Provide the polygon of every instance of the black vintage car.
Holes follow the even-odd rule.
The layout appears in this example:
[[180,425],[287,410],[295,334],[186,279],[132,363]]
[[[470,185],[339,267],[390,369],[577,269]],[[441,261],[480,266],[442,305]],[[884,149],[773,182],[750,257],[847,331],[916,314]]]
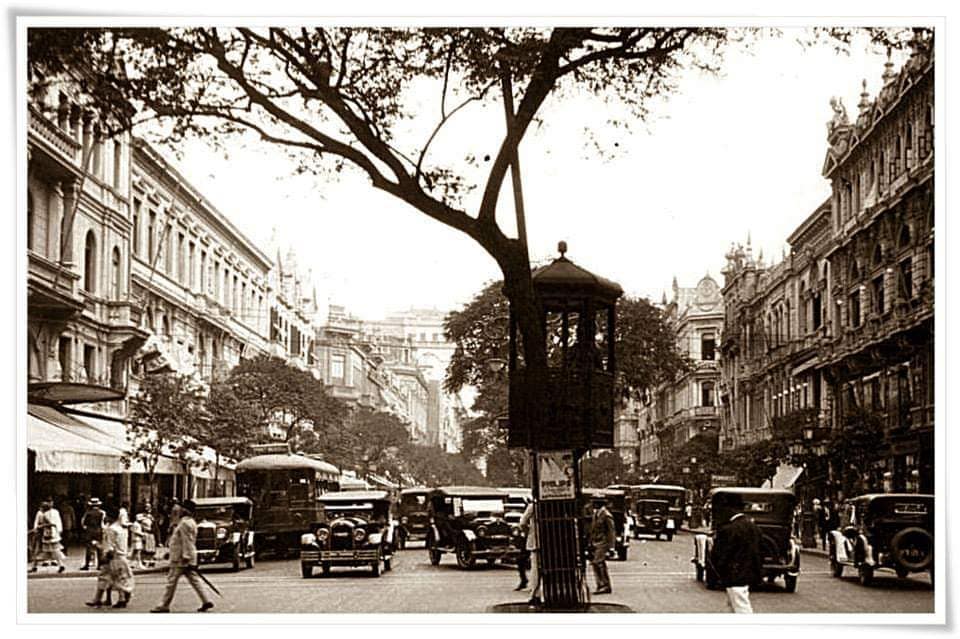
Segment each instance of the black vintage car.
[[[599,489],[583,488],[582,492],[584,500],[592,504],[595,509],[606,503],[614,519],[616,531],[616,547],[611,549],[610,554],[623,562],[627,559],[631,533],[629,524],[626,493],[622,490],[614,489]],[[581,509],[582,515],[581,519],[583,547],[587,548],[588,535],[590,523],[590,519],[584,503]]]
[[717,529],[739,512],[752,518],[761,532],[760,545],[763,578],[770,583],[780,576],[784,577],[786,592],[795,592],[800,568],[800,558],[799,543],[792,537],[794,510],[797,500],[792,491],[777,489],[726,487],[713,489],[708,497],[712,513],[710,534],[695,534],[694,558],[690,561],[695,564],[697,581],[706,580],[707,587],[711,589],[721,586],[720,579],[713,562],[716,551],[715,542]]
[[325,576],[329,574],[333,566],[370,567],[374,576],[380,576],[381,570],[389,572],[394,551],[394,525],[391,515],[393,504],[388,491],[347,491],[323,494],[318,499],[323,514],[321,520],[309,526],[311,531],[301,536],[301,571],[304,578],[312,577],[314,567],[319,566]]
[[213,497],[195,499],[196,507],[194,518],[197,523],[197,554],[199,563],[230,563],[234,571],[239,571],[242,565],[253,569],[255,561],[254,532],[252,527],[253,503],[248,497]]
[[431,524],[426,543],[432,565],[438,565],[444,553],[454,553],[459,567],[472,568],[479,558],[493,565],[498,559],[514,561],[519,553],[519,545],[514,541],[522,535],[519,526],[507,522],[504,518],[507,495],[499,489],[493,488],[462,486],[448,486],[435,489],[429,495]]
[[659,540],[663,535],[668,541],[672,539],[674,531],[672,527],[668,527],[668,522],[671,518],[670,511],[670,501],[662,499],[638,499],[635,504],[634,532],[637,537],[641,534],[653,535]]
[[871,585],[875,571],[880,568],[893,569],[900,578],[906,578],[910,573],[929,571],[932,583],[934,575],[934,496],[921,494],[867,494],[847,500],[840,510],[840,528],[830,532],[829,546],[832,575],[841,578],[845,566],[856,568],[861,585]]
[[415,487],[401,490],[397,510],[399,524],[397,528],[397,544],[400,549],[405,548],[407,540],[416,539],[425,539],[429,530],[428,497],[430,489],[425,487]]

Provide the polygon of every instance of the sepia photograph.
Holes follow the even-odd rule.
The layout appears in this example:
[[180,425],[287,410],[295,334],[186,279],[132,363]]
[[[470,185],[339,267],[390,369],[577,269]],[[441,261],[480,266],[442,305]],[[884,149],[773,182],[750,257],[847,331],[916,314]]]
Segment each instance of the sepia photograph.
[[564,618],[581,613],[612,613],[622,623],[945,623],[944,343],[933,327],[943,309],[944,205],[942,163],[944,18],[390,17],[157,17],[16,12],[17,564],[20,623],[149,624],[176,617],[204,622],[356,615],[403,620]]

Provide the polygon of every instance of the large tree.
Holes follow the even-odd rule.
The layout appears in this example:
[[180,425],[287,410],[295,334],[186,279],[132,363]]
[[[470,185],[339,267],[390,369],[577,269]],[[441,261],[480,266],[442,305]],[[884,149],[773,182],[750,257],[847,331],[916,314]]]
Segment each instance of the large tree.
[[257,411],[251,409],[251,405],[239,397],[229,383],[217,383],[211,387],[204,405],[206,417],[198,436],[201,442],[215,451],[214,472],[214,480],[218,483],[221,468],[225,459],[238,461],[250,455],[251,447],[262,435],[262,423],[258,418]]
[[[375,187],[435,220],[469,236],[495,260],[504,276],[504,291],[513,306],[523,338],[525,363],[531,379],[543,381],[547,359],[538,298],[534,293],[525,238],[509,237],[496,216],[502,185],[522,139],[548,103],[574,93],[622,103],[642,120],[652,99],[672,92],[678,73],[689,68],[716,70],[725,45],[741,32],[712,27],[442,28],[304,28],[296,28],[38,29],[28,31],[28,54],[33,67],[52,74],[73,67],[91,70],[83,77],[84,91],[91,96],[107,129],[131,127],[136,118],[158,117],[172,124],[167,130],[173,141],[191,133],[213,141],[241,131],[253,131],[267,142],[288,149],[304,171],[355,169]],[[443,154],[430,153],[444,126],[469,104],[501,99],[494,87],[516,107],[487,169],[481,173],[469,149]],[[419,116],[430,112],[410,96],[412,87],[436,89],[437,119],[428,125]],[[483,194],[478,204],[468,207],[464,196],[476,187]],[[137,116],[120,105],[135,104]],[[604,117],[583,125],[607,122]]]

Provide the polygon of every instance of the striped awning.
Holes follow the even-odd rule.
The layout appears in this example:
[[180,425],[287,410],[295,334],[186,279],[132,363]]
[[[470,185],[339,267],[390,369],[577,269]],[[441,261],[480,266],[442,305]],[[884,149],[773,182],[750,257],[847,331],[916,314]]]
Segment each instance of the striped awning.
[[108,438],[96,434],[96,430],[48,406],[29,404],[28,409],[27,436],[27,447],[36,453],[36,470],[40,472],[93,473],[123,473],[122,450],[111,443]]

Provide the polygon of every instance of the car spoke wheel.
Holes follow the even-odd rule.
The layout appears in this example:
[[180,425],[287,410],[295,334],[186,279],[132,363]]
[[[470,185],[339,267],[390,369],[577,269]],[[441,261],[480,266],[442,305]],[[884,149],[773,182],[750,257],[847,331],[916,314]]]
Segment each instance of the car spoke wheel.
[[470,543],[465,540],[460,540],[457,547],[456,555],[458,566],[462,568],[472,568],[475,564],[475,560]]
[[791,593],[796,592],[798,579],[799,576],[786,574],[784,578],[785,580],[785,586],[786,592]]
[[874,567],[867,564],[861,564],[858,569],[858,575],[860,584],[864,586],[869,586],[872,584],[874,575]]
[[313,574],[313,569],[312,565],[305,563],[301,563],[301,573],[303,578],[311,578]]

